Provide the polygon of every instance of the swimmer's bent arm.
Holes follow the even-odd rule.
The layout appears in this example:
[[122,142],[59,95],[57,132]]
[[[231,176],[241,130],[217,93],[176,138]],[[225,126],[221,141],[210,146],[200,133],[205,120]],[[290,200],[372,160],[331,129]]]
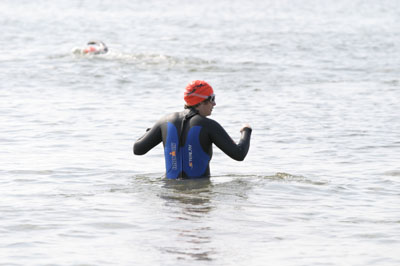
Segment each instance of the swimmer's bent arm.
[[142,155],[146,153],[161,142],[162,141],[162,137],[161,128],[159,123],[157,123],[150,129],[148,129],[146,133],[134,143],[133,149],[133,153],[136,155]]
[[250,127],[246,127],[241,130],[241,136],[240,140],[238,144],[236,144],[224,129],[217,122],[213,121],[215,123],[210,132],[210,136],[213,143],[226,154],[232,158],[238,161],[243,161],[247,154],[249,149],[250,143],[250,139],[252,130]]

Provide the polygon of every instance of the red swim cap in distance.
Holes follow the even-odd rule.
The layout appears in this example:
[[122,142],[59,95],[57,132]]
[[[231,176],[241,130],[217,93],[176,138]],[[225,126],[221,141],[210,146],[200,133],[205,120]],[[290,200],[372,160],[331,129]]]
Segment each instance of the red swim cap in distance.
[[93,46],[90,46],[86,48],[82,51],[85,53],[97,52],[99,50],[97,48]]
[[207,82],[200,80],[196,80],[191,82],[190,82],[185,89],[184,95],[184,99],[188,106],[193,106],[203,101],[213,94],[214,93],[212,88]]

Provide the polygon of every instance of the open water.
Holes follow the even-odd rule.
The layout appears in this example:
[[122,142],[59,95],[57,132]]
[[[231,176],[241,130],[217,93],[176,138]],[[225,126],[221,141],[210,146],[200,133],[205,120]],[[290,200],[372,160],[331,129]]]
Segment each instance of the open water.
[[[337,265],[400,265],[400,5],[398,0],[257,0],[240,1],[130,0],[70,0],[50,1],[0,0],[0,265],[278,265],[282,266]],[[161,145],[144,156],[132,156],[132,145],[158,118],[167,113],[183,109],[183,88],[193,79],[205,79],[215,88],[217,104],[212,115],[237,141],[242,123],[250,123],[254,129],[249,153],[244,162],[233,161],[216,148],[211,165],[212,179],[200,181],[167,181],[163,179],[164,165]],[[107,55],[85,56],[75,52],[92,39],[104,41],[111,49]]]

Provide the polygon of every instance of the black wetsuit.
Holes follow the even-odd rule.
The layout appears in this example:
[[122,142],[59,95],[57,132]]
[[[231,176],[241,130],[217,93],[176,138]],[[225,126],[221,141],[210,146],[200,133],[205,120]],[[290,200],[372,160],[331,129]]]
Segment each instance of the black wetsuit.
[[220,124],[213,120],[202,116],[194,109],[188,109],[181,112],[173,113],[162,118],[142,137],[136,141],[133,147],[134,154],[138,155],[142,155],[146,153],[162,141],[164,146],[164,151],[166,167],[166,177],[171,179],[182,178],[191,178],[206,177],[210,176],[209,163],[213,155],[212,146],[213,143],[225,153],[232,158],[241,162],[246,156],[250,145],[251,128],[245,128],[242,132],[241,138],[238,145],[234,142]]

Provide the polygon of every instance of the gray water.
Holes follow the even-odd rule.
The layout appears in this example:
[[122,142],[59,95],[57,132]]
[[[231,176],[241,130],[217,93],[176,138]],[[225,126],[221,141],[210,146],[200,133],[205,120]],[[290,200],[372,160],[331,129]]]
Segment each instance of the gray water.
[[[151,0],[147,1],[13,1],[1,0],[0,8],[0,265],[361,265],[400,265],[400,251],[400,4],[397,0],[333,1],[302,0],[218,1]],[[163,178],[164,162],[161,144],[144,156],[132,156],[132,145],[153,123],[166,113],[183,110],[183,88],[193,79],[205,79],[215,89],[217,104],[211,117],[223,125],[233,139],[239,140],[241,123],[251,123],[254,132],[249,153],[244,162],[233,161],[216,148],[211,165],[212,179],[200,181],[168,181]],[[105,41],[111,51],[106,55],[85,56],[76,52],[92,39]]]

